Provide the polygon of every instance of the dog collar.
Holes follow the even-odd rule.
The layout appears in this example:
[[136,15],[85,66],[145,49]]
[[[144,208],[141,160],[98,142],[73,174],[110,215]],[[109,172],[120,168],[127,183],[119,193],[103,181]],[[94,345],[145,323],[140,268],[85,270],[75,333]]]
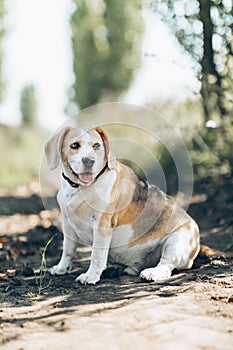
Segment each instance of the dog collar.
[[[62,172],[62,175],[65,180],[69,183],[71,187],[76,188],[78,188],[80,185],[78,183],[74,182]],[[95,181],[104,173],[108,166],[107,162],[105,166],[97,176],[95,179]]]
[[80,185],[79,184],[74,182],[62,172],[62,175],[63,177],[70,185],[71,186],[74,188],[78,188]]

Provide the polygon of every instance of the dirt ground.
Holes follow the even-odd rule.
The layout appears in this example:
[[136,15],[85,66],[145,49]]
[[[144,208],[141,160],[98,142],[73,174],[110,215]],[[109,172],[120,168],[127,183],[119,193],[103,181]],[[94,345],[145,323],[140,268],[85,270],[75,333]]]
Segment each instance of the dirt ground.
[[[181,350],[204,349],[233,349],[233,259],[223,254],[213,258],[203,257],[196,260],[192,270],[175,273],[170,279],[161,283],[146,283],[135,277],[105,275],[97,286],[83,286],[74,282],[76,276],[87,269],[89,263],[90,249],[86,247],[78,247],[73,271],[65,276],[51,276],[39,271],[45,255],[47,266],[55,264],[59,259],[62,247],[62,236],[55,225],[60,212],[55,208],[49,214],[54,218],[53,225],[45,213],[40,197],[38,183],[34,182],[29,187],[21,187],[14,191],[0,190],[0,345],[1,349],[27,350],[48,349],[129,349],[177,349]],[[233,251],[233,178],[220,179],[217,186],[208,181],[198,184],[189,211],[198,222],[201,229],[202,243],[229,253]],[[46,243],[53,237],[52,241],[45,250]]]

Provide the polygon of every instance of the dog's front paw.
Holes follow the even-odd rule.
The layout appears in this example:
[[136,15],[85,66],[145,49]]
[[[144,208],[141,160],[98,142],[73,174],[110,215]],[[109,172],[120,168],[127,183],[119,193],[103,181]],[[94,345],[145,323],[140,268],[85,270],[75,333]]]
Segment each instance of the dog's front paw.
[[100,276],[94,274],[90,274],[87,272],[85,273],[84,273],[77,277],[75,281],[77,281],[82,284],[87,285],[85,284],[90,284],[94,285],[100,280]]
[[169,266],[163,265],[152,268],[148,268],[144,270],[140,273],[140,277],[143,279],[150,281],[155,281],[153,282],[159,281],[170,278],[171,276],[171,268],[170,270]]
[[52,275],[64,275],[70,271],[72,267],[70,266],[62,266],[58,264],[58,265],[53,266],[52,268],[48,269],[48,272]]

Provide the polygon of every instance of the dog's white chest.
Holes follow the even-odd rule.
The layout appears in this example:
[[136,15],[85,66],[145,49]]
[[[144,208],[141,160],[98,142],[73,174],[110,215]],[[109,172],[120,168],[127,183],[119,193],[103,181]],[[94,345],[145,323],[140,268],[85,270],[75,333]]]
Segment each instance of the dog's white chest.
[[93,228],[97,226],[102,215],[102,214],[106,212],[111,202],[112,190],[116,177],[115,171],[109,171],[106,175],[97,180],[95,184],[90,187],[73,188],[66,182],[62,181],[62,185],[58,194],[58,201],[62,210],[64,219],[75,231],[80,240],[85,244],[92,244],[93,236]]

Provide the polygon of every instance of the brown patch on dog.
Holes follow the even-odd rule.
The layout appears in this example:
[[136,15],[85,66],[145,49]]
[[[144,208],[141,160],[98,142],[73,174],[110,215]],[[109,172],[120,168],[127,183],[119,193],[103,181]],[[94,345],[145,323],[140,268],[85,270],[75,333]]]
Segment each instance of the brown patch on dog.
[[[110,205],[106,208],[106,212],[102,214],[99,225],[100,233],[108,226],[108,228],[115,228],[118,226],[131,222],[131,217],[127,212],[129,209],[128,203],[130,203],[132,199],[135,186],[131,179],[131,173],[130,169],[116,161],[117,178],[113,186],[111,196],[111,201]],[[124,215],[124,223],[121,222],[123,217]]]
[[[164,237],[168,234],[167,225],[173,213],[175,201],[174,199],[168,196],[155,186],[150,186],[144,181],[137,177],[131,169],[117,161],[117,179],[112,190],[112,200],[110,205],[102,215],[100,222],[100,230],[107,225],[110,228],[131,224],[134,234],[129,243],[129,247],[137,245],[141,245],[151,240]],[[179,223],[179,219],[174,219],[173,227],[177,227],[182,224]],[[178,218],[180,218],[181,207],[176,208]]]
[[175,199],[169,196],[168,196],[155,186],[150,186],[149,189],[148,198],[144,208],[138,220],[135,220],[132,226],[134,234],[129,243],[129,247],[137,245],[142,245],[150,241],[167,236],[170,232],[179,230],[187,222],[189,224],[190,218],[180,206],[176,204]]
[[129,224],[133,224],[133,223],[140,215],[143,210],[147,197],[147,184],[137,177],[130,168],[116,161],[117,178],[113,186],[112,190],[111,199],[111,203],[106,209],[106,213],[102,214],[100,222],[100,231],[107,225],[112,228]]
[[69,127],[65,127],[49,139],[45,146],[45,152],[48,163],[50,170],[53,170],[58,167],[59,163],[64,140],[67,134],[71,130]]
[[113,228],[112,221],[112,215],[108,213],[103,213],[100,220],[99,225],[99,232],[101,236],[106,237],[110,235],[111,233],[110,229]]
[[116,183],[112,191],[116,191],[118,195],[118,200],[116,204],[115,211],[113,216],[113,220],[116,226],[121,226],[130,224],[134,222],[140,215],[143,210],[147,197],[147,184],[136,176],[132,170],[126,166],[118,163],[117,171],[118,175]]
[[102,128],[98,127],[97,127],[91,132],[96,131],[94,132],[98,133],[98,134],[102,141],[105,149],[105,155],[106,159],[109,169],[116,169],[117,165],[117,162],[115,156],[112,155],[111,151],[111,147],[109,138],[107,134]]
[[106,154],[106,161],[107,159],[107,158],[110,153],[111,148],[110,147],[110,143],[107,135],[105,131],[99,127],[98,127],[95,129],[90,131],[90,134],[95,132],[96,135],[96,131],[97,132],[101,139],[104,145]]
[[194,237],[192,238],[192,242],[193,248],[190,255],[190,259],[192,262],[191,266],[190,267],[192,266],[194,260],[197,256],[200,250],[200,240],[199,229],[196,223],[192,220],[192,225],[194,225]]
[[141,213],[140,217],[134,221],[132,227],[134,234],[129,243],[129,247],[137,245],[142,245],[149,241],[157,238],[166,236],[166,225],[167,221],[170,217],[172,210],[169,206],[168,208],[166,195],[155,186],[150,186],[147,200],[144,204],[144,209]]

